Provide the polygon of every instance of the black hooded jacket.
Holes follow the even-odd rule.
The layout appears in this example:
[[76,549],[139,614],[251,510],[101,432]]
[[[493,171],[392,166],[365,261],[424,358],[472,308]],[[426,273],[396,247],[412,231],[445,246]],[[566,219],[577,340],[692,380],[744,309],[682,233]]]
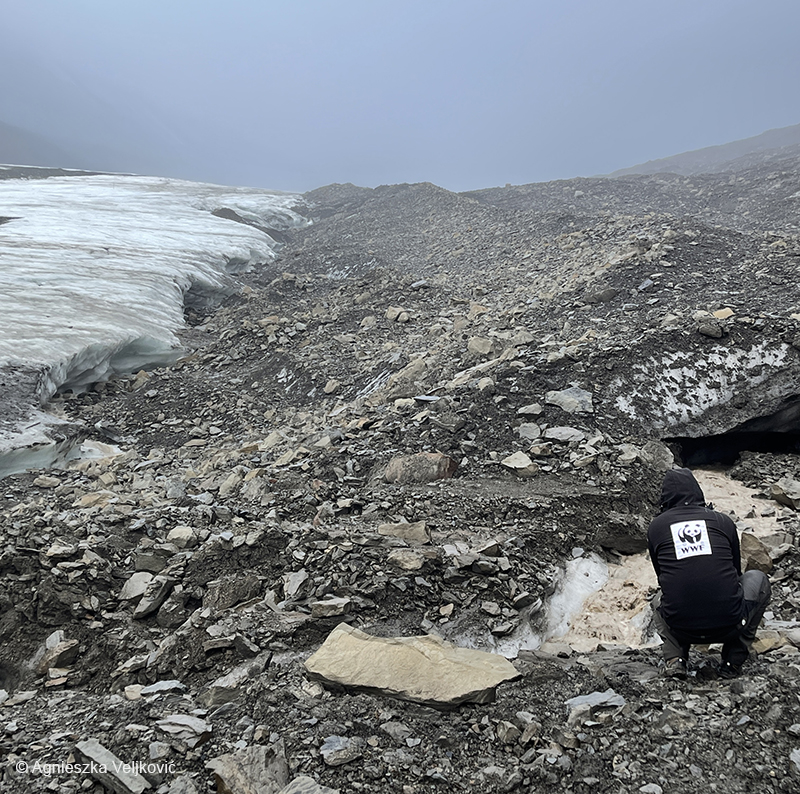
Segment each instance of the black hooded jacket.
[[699,634],[711,633],[736,626],[744,613],[744,600],[739,578],[741,574],[740,545],[735,525],[729,517],[706,507],[703,492],[690,470],[684,468],[667,471],[662,487],[661,514],[652,521],[648,530],[648,546],[652,563],[662,591],[661,613],[668,625],[675,630]]

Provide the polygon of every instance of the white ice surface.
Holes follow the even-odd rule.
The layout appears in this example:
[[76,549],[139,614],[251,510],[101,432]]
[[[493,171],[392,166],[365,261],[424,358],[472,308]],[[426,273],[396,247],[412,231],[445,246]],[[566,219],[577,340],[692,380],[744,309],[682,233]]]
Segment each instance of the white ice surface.
[[494,649],[499,653],[510,658],[515,658],[522,649],[537,649],[548,640],[557,640],[567,634],[574,619],[580,615],[587,599],[602,589],[609,579],[609,566],[597,555],[592,553],[579,558],[568,561],[553,593],[545,603],[541,629],[534,629],[528,621],[523,621],[512,635],[493,641]]
[[556,639],[566,634],[570,627],[571,618],[580,613],[584,603],[589,596],[599,591],[609,579],[608,565],[597,554],[590,554],[567,562],[564,574],[555,591],[547,603],[547,616],[544,640]]
[[[0,226],[0,368],[12,362],[45,367],[36,397],[43,403],[58,388],[78,387],[121,373],[174,360],[180,348],[175,332],[183,325],[184,298],[191,293],[210,296],[232,290],[230,275],[274,258],[276,243],[269,235],[253,227],[211,215],[214,210],[226,208],[263,227],[284,230],[307,222],[293,209],[303,202],[298,195],[246,188],[234,188],[153,177],[100,175],[0,180],[0,216],[13,218]],[[0,452],[17,443],[7,435],[0,439]]]

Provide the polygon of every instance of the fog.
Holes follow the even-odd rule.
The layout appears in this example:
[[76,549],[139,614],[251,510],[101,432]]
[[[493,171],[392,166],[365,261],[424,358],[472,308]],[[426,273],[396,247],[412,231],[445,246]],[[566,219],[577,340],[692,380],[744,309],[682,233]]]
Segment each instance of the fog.
[[335,181],[369,185],[426,180],[456,190],[606,173],[647,160],[749,136],[800,121],[800,49],[796,45],[800,6],[795,0],[675,0],[667,5],[630,0],[543,2],[536,0],[405,0],[396,4],[377,0],[294,0],[282,3],[265,0],[169,0],[110,3],[105,0],[30,0],[4,6],[0,42],[0,142],[24,135],[39,142],[45,164],[144,173],[287,190],[305,190]]

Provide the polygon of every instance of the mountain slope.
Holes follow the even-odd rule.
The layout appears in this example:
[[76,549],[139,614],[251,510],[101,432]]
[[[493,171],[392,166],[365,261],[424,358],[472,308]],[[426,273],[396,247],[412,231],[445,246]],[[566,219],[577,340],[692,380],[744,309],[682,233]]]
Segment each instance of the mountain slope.
[[607,176],[614,177],[637,174],[671,173],[685,175],[693,175],[723,171],[735,171],[765,161],[800,155],[800,124],[769,130],[756,136],[719,145],[707,147],[651,161],[615,171]]
[[42,136],[25,129],[0,121],[0,163],[7,164],[20,164],[38,166],[49,166],[65,168],[82,168],[84,164],[80,157]]

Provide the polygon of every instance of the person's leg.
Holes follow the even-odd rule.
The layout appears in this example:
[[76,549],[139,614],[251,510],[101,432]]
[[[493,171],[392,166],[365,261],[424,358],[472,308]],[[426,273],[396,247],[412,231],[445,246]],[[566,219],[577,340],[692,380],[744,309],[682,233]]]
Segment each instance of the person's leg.
[[749,656],[750,647],[755,639],[757,630],[771,597],[771,585],[766,575],[759,571],[747,571],[740,579],[744,593],[745,605],[745,614],[743,618],[741,627],[738,632],[723,644],[722,654],[723,666],[728,668],[731,673],[737,673]]
[[755,640],[756,632],[771,598],[771,586],[768,578],[763,572],[752,570],[744,573],[741,579],[747,611],[746,616],[746,624],[741,633],[746,642],[750,645]]
[[680,658],[688,662],[689,646],[678,639],[666,623],[663,618],[660,611],[661,599],[661,594],[659,590],[651,601],[653,612],[655,626],[662,641],[662,654],[665,661],[667,662],[673,659]]

